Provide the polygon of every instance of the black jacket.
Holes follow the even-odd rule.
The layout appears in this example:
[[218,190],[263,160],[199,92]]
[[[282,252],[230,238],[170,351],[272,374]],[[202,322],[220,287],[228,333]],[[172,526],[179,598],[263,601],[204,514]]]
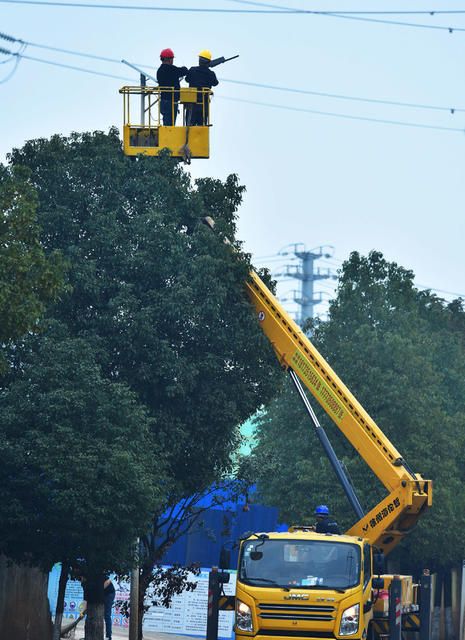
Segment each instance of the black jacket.
[[189,84],[190,87],[195,87],[199,89],[204,88],[211,88],[218,85],[219,83],[215,74],[211,69],[204,65],[199,65],[201,66],[191,67],[186,75],[186,80]]
[[[157,71],[157,80],[160,87],[168,88],[180,89],[180,78],[184,76],[188,73],[187,67],[179,67],[170,64],[162,63]],[[166,101],[171,100],[171,92],[162,92],[161,96],[161,100]],[[174,100],[179,102],[179,91],[174,91]]]
[[316,533],[327,533],[340,534],[339,528],[336,522],[329,516],[317,520],[316,529],[315,528]]

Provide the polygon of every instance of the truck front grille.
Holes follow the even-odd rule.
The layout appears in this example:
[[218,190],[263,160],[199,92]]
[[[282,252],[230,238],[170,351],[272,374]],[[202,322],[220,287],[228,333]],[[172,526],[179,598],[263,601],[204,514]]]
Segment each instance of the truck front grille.
[[261,609],[272,610],[277,610],[285,612],[301,612],[305,611],[312,612],[324,612],[331,613],[335,610],[335,606],[331,605],[310,605],[271,603],[261,603],[257,606]]
[[258,607],[260,611],[258,615],[262,620],[268,619],[279,620],[293,620],[316,621],[331,621],[335,619],[335,615],[336,607],[331,605],[310,605],[271,603],[260,603]]
[[290,638],[307,638],[311,639],[320,638],[329,638],[335,640],[336,636],[331,632],[314,631],[296,630],[284,630],[264,629],[260,629],[257,636],[273,637]]

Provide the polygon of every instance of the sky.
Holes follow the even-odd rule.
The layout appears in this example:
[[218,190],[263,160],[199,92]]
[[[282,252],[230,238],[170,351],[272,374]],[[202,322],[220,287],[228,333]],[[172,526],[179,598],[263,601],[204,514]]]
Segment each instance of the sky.
[[[15,60],[0,51],[0,161],[5,163],[6,153],[30,139],[78,131],[103,130],[122,125],[122,99],[117,90],[125,84],[137,84],[138,74],[120,63],[75,56],[43,48],[52,47],[144,65],[155,76],[161,48],[170,47],[175,51],[175,64],[193,66],[201,49],[210,48],[213,57],[237,55],[241,57],[217,68],[218,81],[211,110],[210,160],[194,160],[189,170],[194,178],[208,176],[224,179],[234,172],[247,189],[239,214],[238,235],[257,267],[268,266],[275,273],[282,272],[286,264],[296,264],[290,245],[301,243],[309,250],[324,244],[332,257],[315,264],[334,273],[352,251],[380,250],[386,258],[414,271],[418,287],[429,287],[447,300],[465,294],[463,245],[465,233],[463,197],[465,132],[465,13],[440,15],[382,15],[352,14],[348,17],[302,13],[249,13],[269,10],[273,6],[316,11],[464,10],[462,2],[414,1],[301,0],[249,2],[231,0],[98,0],[105,8],[59,6],[0,1],[0,32],[29,43],[23,55],[126,78],[109,78],[22,58],[14,71]],[[455,31],[372,22],[365,18],[464,29]],[[323,279],[314,286],[327,301],[336,281]],[[259,87],[239,83],[261,84],[295,90],[346,96],[338,98]],[[299,286],[295,280],[280,279],[278,293],[282,297]],[[18,52],[20,45],[0,38],[0,48]],[[200,12],[193,9],[229,10],[243,13]],[[402,103],[390,106],[365,99]],[[297,307],[287,300],[284,305],[293,312]],[[405,103],[445,109],[409,107]],[[98,4],[96,0],[82,0],[87,5]],[[323,316],[325,304],[315,308]],[[405,124],[389,124],[378,121],[394,121]]]

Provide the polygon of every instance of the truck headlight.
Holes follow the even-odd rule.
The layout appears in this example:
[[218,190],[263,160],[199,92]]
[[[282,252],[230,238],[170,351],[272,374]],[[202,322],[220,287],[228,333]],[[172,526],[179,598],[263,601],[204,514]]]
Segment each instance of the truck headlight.
[[249,632],[253,632],[253,625],[252,612],[250,607],[245,603],[240,600],[236,600],[236,626],[238,630],[243,631]]
[[342,636],[351,635],[357,633],[359,625],[359,618],[360,606],[359,604],[355,604],[344,611],[342,615],[340,624],[339,635],[344,635]]

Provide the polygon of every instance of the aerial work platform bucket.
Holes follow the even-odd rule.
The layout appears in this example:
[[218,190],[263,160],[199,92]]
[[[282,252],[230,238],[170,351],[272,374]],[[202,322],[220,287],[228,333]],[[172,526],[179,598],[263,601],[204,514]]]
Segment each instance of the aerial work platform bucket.
[[[210,101],[212,93],[210,89],[183,88],[179,90],[170,88],[141,86],[124,86],[119,90],[123,97],[123,146],[125,154],[133,156],[139,155],[158,156],[161,150],[168,149],[173,157],[185,158],[209,158]],[[183,123],[170,126],[163,125],[162,102],[164,102],[164,110],[166,118],[166,107],[171,110],[171,122],[175,122],[175,115],[179,109],[178,119]]]

